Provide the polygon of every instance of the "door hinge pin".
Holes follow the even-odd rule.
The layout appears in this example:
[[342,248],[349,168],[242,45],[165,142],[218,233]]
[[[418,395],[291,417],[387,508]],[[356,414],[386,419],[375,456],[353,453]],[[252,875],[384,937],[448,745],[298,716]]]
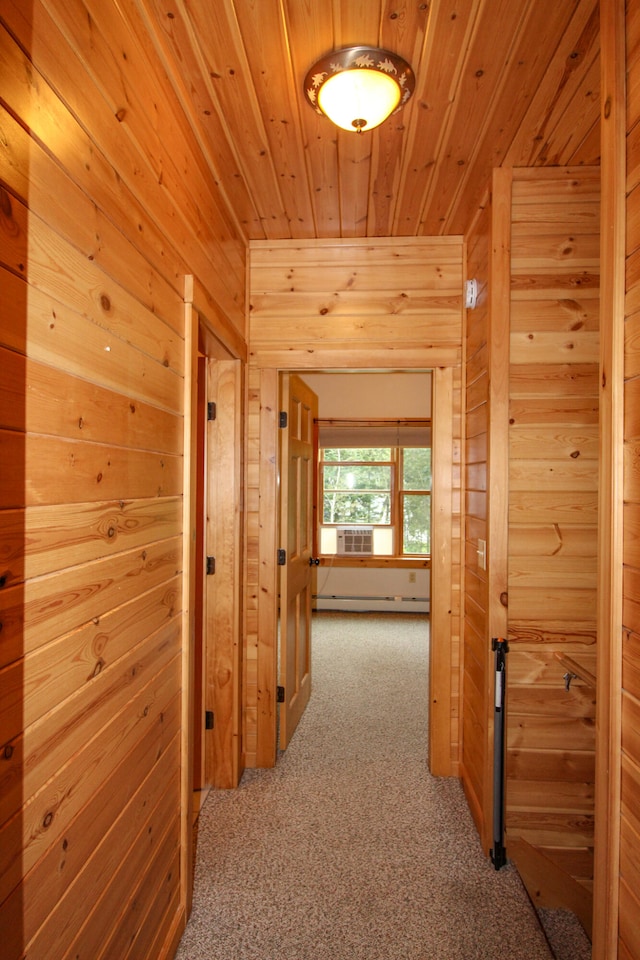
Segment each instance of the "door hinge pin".
[[285,703],[285,690],[284,686],[277,686],[277,703]]
[[207,417],[208,421],[215,421],[217,414],[216,402],[210,401],[207,405]]
[[288,423],[288,416],[286,411],[280,411],[279,416],[279,428],[286,428]]
[[215,574],[215,558],[212,556],[207,556],[206,561],[206,574],[207,576]]
[[214,729],[214,712],[210,710],[205,710],[205,729],[210,730]]
[[281,566],[286,565],[286,549],[278,549],[277,558],[277,564]]

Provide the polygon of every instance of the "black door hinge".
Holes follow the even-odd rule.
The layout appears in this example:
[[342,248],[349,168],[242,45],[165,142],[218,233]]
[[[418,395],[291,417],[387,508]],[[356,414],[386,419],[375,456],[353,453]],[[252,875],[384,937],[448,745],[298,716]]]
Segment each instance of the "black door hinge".
[[277,564],[281,566],[286,565],[286,549],[278,549],[277,558]]
[[207,576],[215,574],[215,558],[212,556],[207,556],[206,561],[206,574]]
[[285,703],[285,690],[284,686],[277,686],[277,703]]
[[279,428],[286,428],[288,421],[288,416],[286,411],[280,411],[279,416]]
[[215,421],[217,413],[216,407],[216,403],[212,401],[207,403],[207,417],[208,421]]
[[214,713],[210,710],[205,710],[205,729],[210,730],[214,729]]

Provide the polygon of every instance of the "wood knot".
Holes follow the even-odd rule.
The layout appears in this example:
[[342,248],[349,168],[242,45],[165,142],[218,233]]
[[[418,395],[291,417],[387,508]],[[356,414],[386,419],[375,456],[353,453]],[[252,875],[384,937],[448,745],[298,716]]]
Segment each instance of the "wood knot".
[[104,661],[101,657],[96,663],[92,672],[88,678],[90,680],[96,678],[101,672],[106,663]]
[[4,217],[10,219],[12,216],[12,207],[10,195],[8,193],[4,188],[0,188],[0,211]]

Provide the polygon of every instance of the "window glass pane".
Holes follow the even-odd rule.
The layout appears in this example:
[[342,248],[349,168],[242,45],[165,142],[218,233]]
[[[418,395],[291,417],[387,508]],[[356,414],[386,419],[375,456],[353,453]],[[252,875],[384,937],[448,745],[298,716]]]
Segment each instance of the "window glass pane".
[[403,455],[403,471],[402,484],[404,490],[431,490],[431,448],[404,448]]
[[361,523],[374,524],[390,524],[391,508],[391,499],[389,493],[369,493],[361,492],[355,493],[329,492],[324,495],[322,523],[351,524]]
[[410,554],[430,554],[430,522],[431,498],[427,495],[416,495],[408,494],[403,497],[403,552]]
[[391,468],[386,466],[373,465],[369,466],[357,465],[333,465],[325,464],[323,473],[324,477],[324,491],[338,490],[347,491],[365,491],[390,490]]
[[391,461],[391,448],[381,448],[369,447],[367,448],[325,448],[322,452],[322,459],[330,462],[341,461],[353,462],[356,461],[362,462]]
[[334,464],[325,463],[323,471],[323,523],[363,523],[388,524],[391,519],[391,467],[378,465]]

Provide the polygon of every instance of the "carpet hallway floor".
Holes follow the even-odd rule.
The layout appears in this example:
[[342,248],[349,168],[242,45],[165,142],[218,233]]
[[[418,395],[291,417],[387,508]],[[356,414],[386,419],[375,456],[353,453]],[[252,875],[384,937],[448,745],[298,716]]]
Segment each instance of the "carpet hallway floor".
[[[291,743],[272,770],[247,770],[236,791],[212,791],[201,812],[197,829],[193,912],[176,955],[177,960],[477,960],[548,960],[554,955],[515,869],[509,865],[497,872],[483,854],[459,781],[431,777],[426,762],[428,709],[428,616],[322,613],[313,616],[313,690],[311,702]],[[557,960],[586,960],[590,954],[586,937],[552,911],[550,918],[566,939]]]

